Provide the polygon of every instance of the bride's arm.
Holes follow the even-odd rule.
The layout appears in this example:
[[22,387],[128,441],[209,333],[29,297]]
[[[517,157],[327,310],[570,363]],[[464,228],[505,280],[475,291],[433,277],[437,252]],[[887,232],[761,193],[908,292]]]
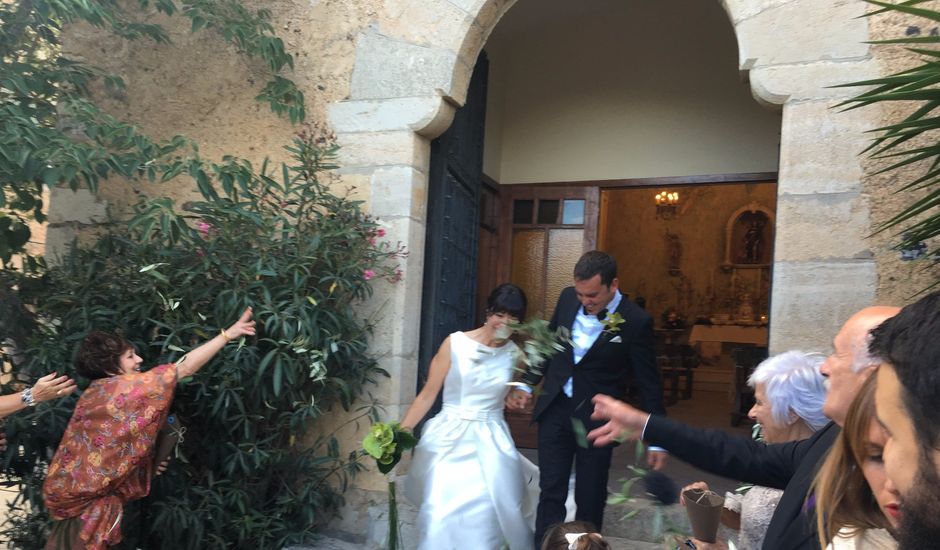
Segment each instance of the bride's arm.
[[435,401],[450,367],[450,337],[448,336],[442,344],[431,362],[428,379],[425,385],[406,412],[404,417],[400,423],[401,427],[411,430],[425,416]]

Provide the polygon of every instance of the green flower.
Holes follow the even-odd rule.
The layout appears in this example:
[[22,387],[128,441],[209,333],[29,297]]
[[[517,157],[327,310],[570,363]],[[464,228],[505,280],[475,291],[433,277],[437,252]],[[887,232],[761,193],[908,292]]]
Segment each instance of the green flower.
[[384,474],[389,473],[400,460],[403,452],[413,448],[417,444],[417,440],[413,434],[403,429],[396,423],[377,423],[370,427],[370,431],[363,441],[363,450],[376,460],[379,471]]
[[602,322],[605,328],[604,332],[611,333],[620,332],[620,325],[626,321],[622,317],[618,312],[615,312],[607,315]]

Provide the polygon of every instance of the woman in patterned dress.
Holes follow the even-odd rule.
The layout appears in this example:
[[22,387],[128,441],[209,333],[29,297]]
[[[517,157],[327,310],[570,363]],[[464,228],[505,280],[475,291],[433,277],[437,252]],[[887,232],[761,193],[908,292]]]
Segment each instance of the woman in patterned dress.
[[166,422],[177,380],[192,376],[224,347],[230,340],[255,333],[255,324],[248,307],[238,321],[173,364],[165,364],[140,373],[141,359],[130,342],[116,335],[96,331],[89,334],[82,343],[76,363],[78,372],[92,381],[79,400],[47,473],[43,489],[44,499],[54,523],[46,550],[102,550],[121,541],[121,523],[124,502],[142,498],[149,494],[151,480],[159,465],[153,464],[157,434]]

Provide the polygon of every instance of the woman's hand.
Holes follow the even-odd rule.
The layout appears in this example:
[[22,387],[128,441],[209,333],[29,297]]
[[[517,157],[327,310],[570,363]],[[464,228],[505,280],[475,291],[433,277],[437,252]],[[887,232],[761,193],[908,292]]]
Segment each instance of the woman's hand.
[[62,376],[56,377],[57,373],[53,372],[38,379],[36,383],[32,386],[32,396],[36,403],[44,402],[56,398],[68,395],[75,391],[76,385],[74,381],[67,376]]
[[255,321],[251,320],[252,314],[252,308],[248,306],[241,316],[232,326],[225,330],[225,333],[229,339],[233,339],[248,335],[252,336],[256,334]]
[[680,496],[679,501],[682,506],[685,506],[686,504],[684,496],[685,491],[692,489],[699,489],[703,491],[708,491],[709,487],[707,483],[703,481],[697,481],[683,487],[680,491]]
[[161,463],[157,465],[155,475],[156,476],[162,475],[166,471],[170,458],[166,457]]

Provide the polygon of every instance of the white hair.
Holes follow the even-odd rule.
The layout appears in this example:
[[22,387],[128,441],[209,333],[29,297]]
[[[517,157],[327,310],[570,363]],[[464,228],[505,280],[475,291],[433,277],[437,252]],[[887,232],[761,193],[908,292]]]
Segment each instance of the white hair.
[[870,343],[872,339],[871,330],[878,326],[880,322],[874,324],[866,330],[860,331],[861,333],[851,340],[852,363],[850,367],[853,373],[858,373],[869,367],[875,367],[881,364],[882,359],[870,353]]
[[782,425],[788,425],[791,412],[800,418],[815,432],[829,422],[821,410],[826,397],[825,379],[819,371],[824,358],[821,354],[798,351],[788,351],[767,359],[760,363],[748,379],[748,384],[752,387],[763,383],[773,419]]

